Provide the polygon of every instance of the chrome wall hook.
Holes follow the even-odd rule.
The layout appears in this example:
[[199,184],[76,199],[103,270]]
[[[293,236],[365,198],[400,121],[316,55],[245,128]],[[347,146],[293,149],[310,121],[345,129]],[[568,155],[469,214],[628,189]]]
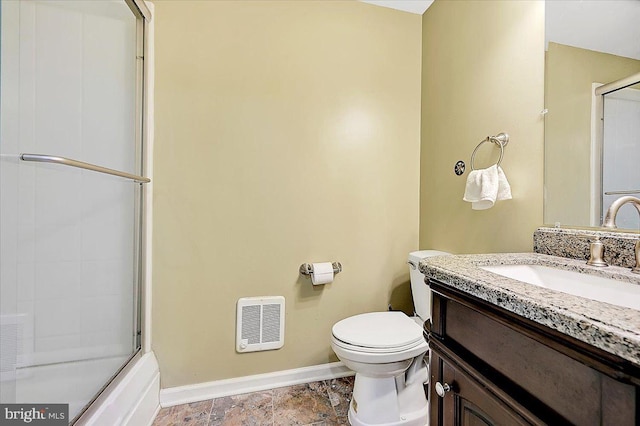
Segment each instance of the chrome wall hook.
[[506,147],[508,145],[509,141],[509,135],[503,132],[500,133],[494,136],[489,136],[488,139],[492,142],[501,145],[502,147]]

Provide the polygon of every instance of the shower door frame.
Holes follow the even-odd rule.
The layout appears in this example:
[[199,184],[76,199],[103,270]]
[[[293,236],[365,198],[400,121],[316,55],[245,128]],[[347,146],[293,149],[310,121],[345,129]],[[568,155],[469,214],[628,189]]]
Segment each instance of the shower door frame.
[[[150,293],[150,262],[151,206],[151,188],[139,181],[135,181],[133,209],[129,210],[133,216],[133,248],[130,252],[133,260],[133,270],[130,309],[134,310],[131,324],[133,333],[127,337],[131,343],[129,354],[123,353],[125,361],[104,376],[110,375],[94,395],[87,393],[84,407],[71,420],[70,424],[87,424],[101,416],[128,383],[125,379],[128,374],[140,370],[135,368],[139,361],[149,359],[143,355],[150,352],[150,311],[147,297]],[[127,5],[135,20],[135,75],[128,81],[135,84],[134,88],[135,104],[133,114],[135,150],[134,155],[136,173],[144,176],[149,174],[151,169],[152,120],[153,74],[152,47],[150,41],[153,35],[151,20],[151,12],[143,0],[119,0]],[[27,160],[20,154],[16,160],[50,162],[54,159],[65,164],[111,174],[107,169],[79,162],[60,161],[64,158],[44,155],[33,155],[31,160]]]
[[[599,227],[603,222],[604,217],[603,212],[604,195],[603,184],[603,176],[604,130],[604,96],[611,93],[634,85],[640,83],[640,73],[636,73],[627,77],[606,84],[592,83],[592,97],[591,138],[591,173],[590,186],[591,190],[590,199],[590,226]],[[622,191],[606,195],[612,195],[616,194],[623,195],[635,195],[635,191]]]
[[[134,294],[134,331],[134,352],[115,374],[106,382],[104,386],[75,418],[70,424],[82,424],[87,423],[98,414],[109,399],[145,353],[151,351],[150,342],[146,335],[148,330],[147,299],[147,291],[143,291],[147,286],[147,265],[150,260],[147,247],[150,215],[147,211],[149,207],[149,199],[150,183],[137,182],[135,207],[134,246],[134,276],[136,280]],[[136,96],[135,123],[136,145],[135,159],[141,176],[148,176],[150,162],[148,146],[150,144],[149,114],[151,97],[150,82],[150,61],[144,60],[150,56],[150,28],[151,12],[143,0],[123,0],[129,7],[136,18]]]

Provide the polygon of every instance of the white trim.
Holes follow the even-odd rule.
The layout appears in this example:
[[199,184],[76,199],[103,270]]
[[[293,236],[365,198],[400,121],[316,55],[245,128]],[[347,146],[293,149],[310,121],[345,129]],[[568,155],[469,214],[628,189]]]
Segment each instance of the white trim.
[[604,85],[601,83],[592,83],[591,126],[590,189],[590,226],[600,226],[601,221],[602,203],[602,125],[603,105],[602,96],[597,94],[597,89]]
[[[146,71],[145,80],[145,90],[146,100],[145,107],[146,117],[145,174],[152,180],[145,186],[145,210],[144,241],[145,252],[144,261],[143,303],[144,308],[143,315],[142,351],[146,354],[152,350],[151,342],[152,326],[152,243],[153,217],[153,162],[154,134],[154,83],[155,75],[154,44],[155,30],[154,19],[146,23],[147,33],[145,37],[146,50],[145,55],[145,67]],[[148,1],[147,5],[153,15],[155,5]]]
[[332,363],[275,372],[235,378],[164,389],[160,390],[160,404],[162,408],[233,395],[241,394],[311,382],[351,376],[355,374],[341,362]]
[[[145,135],[146,139],[145,168],[145,175],[152,179],[145,187],[145,228],[143,237],[145,245],[143,295],[143,326],[142,357],[133,364],[114,389],[110,391],[105,400],[95,403],[76,424],[81,425],[111,426],[116,425],[130,426],[151,425],[160,410],[159,396],[160,392],[160,375],[159,366],[151,347],[151,339],[152,247],[153,150],[154,132],[154,20],[146,21],[145,82]],[[153,14],[153,3],[146,3]]]

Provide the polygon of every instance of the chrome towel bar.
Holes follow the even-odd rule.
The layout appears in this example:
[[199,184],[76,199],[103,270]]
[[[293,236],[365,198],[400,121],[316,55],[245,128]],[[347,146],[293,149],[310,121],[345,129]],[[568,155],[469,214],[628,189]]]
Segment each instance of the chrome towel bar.
[[500,133],[495,136],[488,136],[484,139],[477,145],[472,153],[470,165],[472,171],[476,170],[474,166],[474,162],[476,153],[482,144],[486,142],[490,142],[495,144],[499,146],[501,150],[500,152],[500,156],[496,164],[498,167],[501,163],[503,158],[504,152],[504,147],[508,144],[509,140],[509,135],[505,133]]
[[89,170],[97,172],[116,176],[132,180],[138,183],[149,183],[150,179],[145,177],[132,174],[84,162],[63,157],[43,154],[30,154],[24,153],[20,155],[20,159],[24,161],[37,162],[42,162],[58,164],[73,167]]
[[622,191],[612,191],[604,192],[604,195],[627,195],[640,194],[640,190],[624,190]]

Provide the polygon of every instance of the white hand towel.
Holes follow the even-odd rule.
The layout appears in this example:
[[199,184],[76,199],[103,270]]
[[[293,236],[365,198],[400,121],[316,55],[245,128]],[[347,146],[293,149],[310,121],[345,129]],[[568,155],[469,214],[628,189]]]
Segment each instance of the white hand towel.
[[503,200],[507,200],[512,199],[511,189],[506,177],[506,176],[500,166],[497,167],[498,179],[498,191],[496,199],[498,201]]
[[484,210],[492,207],[496,200],[498,192],[498,177],[497,166],[495,165],[485,169],[475,170],[471,171],[467,179],[465,192],[463,200],[472,203],[472,210]]
[[467,179],[463,200],[472,203],[472,210],[482,210],[491,208],[497,200],[506,200],[512,198],[511,193],[510,186],[502,169],[496,165],[494,165],[486,169],[476,170],[471,171]]

